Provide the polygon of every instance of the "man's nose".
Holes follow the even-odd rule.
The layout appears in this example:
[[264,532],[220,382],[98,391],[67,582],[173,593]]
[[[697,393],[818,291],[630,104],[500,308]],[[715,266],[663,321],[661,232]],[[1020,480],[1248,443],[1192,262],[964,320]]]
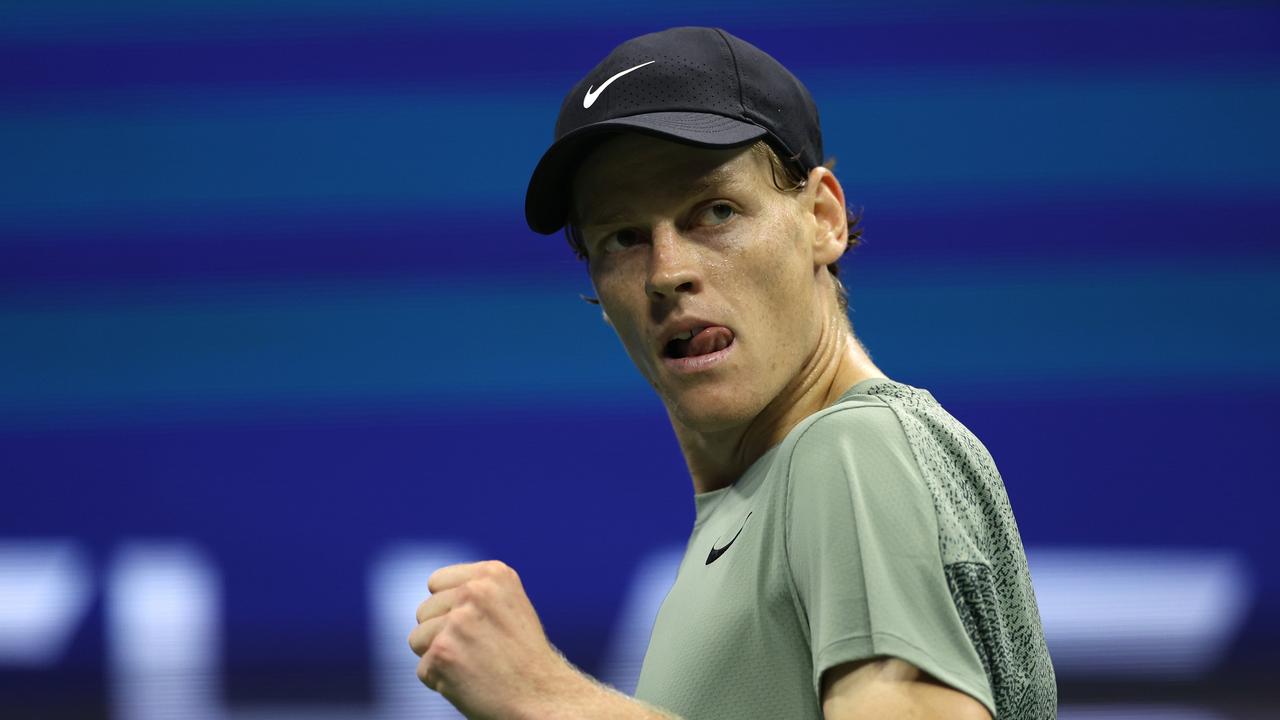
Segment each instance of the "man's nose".
[[648,275],[646,279],[646,293],[651,299],[658,300],[672,298],[678,293],[694,293],[700,289],[700,279],[698,271],[698,258],[696,249],[691,242],[681,237],[674,227],[665,225],[654,228],[651,247],[651,261]]

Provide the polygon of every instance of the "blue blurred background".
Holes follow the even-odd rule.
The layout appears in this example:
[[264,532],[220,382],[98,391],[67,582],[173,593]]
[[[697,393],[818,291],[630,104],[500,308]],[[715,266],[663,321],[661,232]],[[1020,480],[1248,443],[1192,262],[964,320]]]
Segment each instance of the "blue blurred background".
[[850,203],[865,207],[866,243],[844,259],[856,331],[889,377],[928,389],[984,442],[1002,471],[1028,553],[1061,688],[1062,717],[1275,718],[1280,654],[1275,452],[1280,411],[1280,6],[1258,2],[683,2],[431,3],[389,0],[57,1],[0,5],[0,714],[7,718],[450,718],[449,708],[417,682],[405,639],[431,570],[447,562],[498,557],[518,569],[553,641],[579,666],[627,690],[693,517],[692,487],[662,409],[594,308],[579,300],[590,284],[561,238],[532,235],[522,220],[525,182],[549,139],[563,94],[619,41],[671,25],[719,25],[775,55],[811,88]]

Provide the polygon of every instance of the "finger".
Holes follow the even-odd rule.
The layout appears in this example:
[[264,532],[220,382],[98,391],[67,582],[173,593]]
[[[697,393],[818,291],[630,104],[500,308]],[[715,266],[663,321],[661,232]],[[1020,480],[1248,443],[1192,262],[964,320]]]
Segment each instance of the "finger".
[[416,612],[416,621],[421,623],[431,618],[445,614],[458,602],[459,588],[450,588],[433,594],[419,605]]
[[420,681],[429,688],[437,692],[441,692],[439,673],[438,668],[430,664],[426,656],[420,658],[416,671],[417,676]]
[[446,621],[445,617],[436,617],[419,624],[409,635],[408,639],[410,647],[416,655],[421,656],[426,653],[435,639],[443,628]]
[[435,571],[428,579],[428,588],[432,594],[464,583],[481,572],[484,563],[476,563],[455,564],[443,567]]

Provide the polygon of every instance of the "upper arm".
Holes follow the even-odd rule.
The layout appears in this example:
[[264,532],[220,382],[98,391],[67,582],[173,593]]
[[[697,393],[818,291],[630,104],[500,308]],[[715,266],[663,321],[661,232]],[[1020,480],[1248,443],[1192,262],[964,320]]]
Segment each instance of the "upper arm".
[[825,720],[869,720],[877,718],[918,718],[922,720],[991,720],[991,715],[985,706],[973,697],[941,683],[913,665],[898,658],[885,656],[841,664],[828,670],[822,676],[822,707]]
[[[864,407],[831,413],[809,426],[797,441],[790,466],[786,553],[800,612],[810,631],[814,689],[825,705],[825,680],[839,669],[881,658],[894,658],[896,663],[863,664],[863,672],[841,684],[860,696],[871,688],[874,697],[894,697],[884,692],[905,692],[908,699],[942,697],[991,700],[989,684],[981,658],[958,613],[944,570],[934,503],[903,431],[891,408]],[[884,682],[908,673],[884,674],[880,671],[910,668],[914,679],[880,687]]]

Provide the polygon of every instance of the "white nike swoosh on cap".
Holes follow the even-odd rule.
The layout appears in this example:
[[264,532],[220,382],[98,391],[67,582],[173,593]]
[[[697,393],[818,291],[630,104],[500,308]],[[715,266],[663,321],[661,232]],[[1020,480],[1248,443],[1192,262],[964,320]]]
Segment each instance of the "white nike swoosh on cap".
[[583,105],[584,109],[588,109],[592,106],[603,90],[620,77],[656,61],[652,60],[643,63],[617,73],[605,81],[598,89],[594,89],[594,86],[590,86],[583,99]]

